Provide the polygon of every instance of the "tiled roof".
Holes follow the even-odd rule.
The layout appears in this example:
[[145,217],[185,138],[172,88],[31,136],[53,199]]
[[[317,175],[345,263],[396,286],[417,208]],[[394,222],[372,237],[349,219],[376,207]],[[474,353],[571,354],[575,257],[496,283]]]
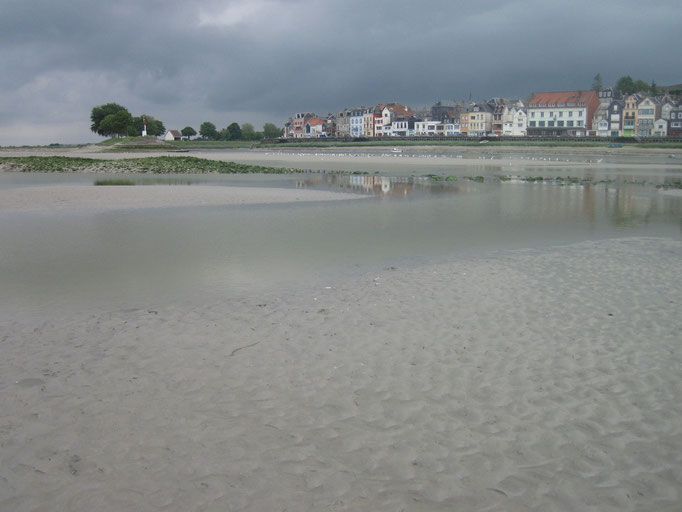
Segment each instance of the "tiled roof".
[[413,109],[408,106],[405,106],[398,103],[390,103],[384,104],[384,108],[388,108],[398,117],[408,117],[413,115],[414,113]]
[[325,124],[327,122],[323,119],[319,118],[315,118],[308,121],[308,124],[312,126],[321,125]]
[[528,105],[531,108],[538,108],[540,104],[546,106],[550,105],[574,103],[576,106],[580,103],[587,104],[597,97],[595,92],[590,90],[591,91],[571,91],[534,93]]

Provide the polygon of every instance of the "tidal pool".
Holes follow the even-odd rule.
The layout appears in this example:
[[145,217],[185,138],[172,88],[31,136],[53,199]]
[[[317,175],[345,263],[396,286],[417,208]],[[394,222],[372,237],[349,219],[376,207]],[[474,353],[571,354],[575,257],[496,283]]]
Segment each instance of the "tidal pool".
[[[256,186],[337,190],[370,196],[362,201],[242,206],[127,209],[104,212],[14,213],[0,210],[0,307],[3,318],[81,308],[153,307],[167,300],[237,296],[308,281],[323,286],[345,276],[387,267],[402,267],[501,250],[556,245],[596,239],[637,236],[679,238],[682,234],[682,196],[662,192],[661,185],[675,186],[679,172],[635,175],[631,171],[591,177],[589,169],[571,172],[591,181],[569,182],[552,181],[525,181],[531,170],[509,179],[497,170],[477,168],[448,179],[428,177],[422,173],[387,175],[312,173],[286,175],[182,175],[192,182],[217,186]],[[84,174],[26,174],[0,173],[0,187],[33,186],[60,183],[89,185],[99,176]]]

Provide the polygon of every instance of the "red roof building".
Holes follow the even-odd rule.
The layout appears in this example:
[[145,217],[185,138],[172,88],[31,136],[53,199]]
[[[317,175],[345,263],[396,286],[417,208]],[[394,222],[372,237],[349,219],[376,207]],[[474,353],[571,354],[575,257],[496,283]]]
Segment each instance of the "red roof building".
[[585,136],[592,128],[591,124],[595,112],[599,106],[599,98],[597,92],[591,91],[571,91],[534,93],[527,105],[528,115],[528,136]]

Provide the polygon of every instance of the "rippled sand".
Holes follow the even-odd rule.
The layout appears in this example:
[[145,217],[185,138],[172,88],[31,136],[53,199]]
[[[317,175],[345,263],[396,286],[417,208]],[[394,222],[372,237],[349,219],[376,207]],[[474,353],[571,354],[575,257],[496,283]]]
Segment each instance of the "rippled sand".
[[507,251],[482,259],[465,259],[434,266],[389,270],[340,283],[287,290],[268,296],[226,298],[223,302],[163,302],[147,309],[68,315],[58,320],[12,323],[3,327],[0,392],[0,510],[21,511],[297,510],[397,511],[506,510],[599,511],[680,510],[682,473],[681,358],[682,320],[682,242],[656,239],[628,239],[584,243],[544,250]]

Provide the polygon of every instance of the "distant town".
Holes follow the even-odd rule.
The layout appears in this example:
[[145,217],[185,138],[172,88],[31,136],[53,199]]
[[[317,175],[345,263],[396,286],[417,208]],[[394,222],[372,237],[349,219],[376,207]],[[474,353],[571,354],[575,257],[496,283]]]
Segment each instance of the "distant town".
[[585,90],[533,93],[528,100],[496,98],[484,101],[437,102],[429,108],[417,110],[396,102],[350,108],[323,116],[310,112],[296,113],[286,121],[282,136],[286,138],[352,138],[411,137],[481,137],[485,136],[526,137],[650,137],[657,138],[672,137],[679,138],[682,133],[682,111],[678,89],[668,88],[658,95],[654,84],[654,93],[636,93],[624,94],[617,89],[596,87],[592,90]]

